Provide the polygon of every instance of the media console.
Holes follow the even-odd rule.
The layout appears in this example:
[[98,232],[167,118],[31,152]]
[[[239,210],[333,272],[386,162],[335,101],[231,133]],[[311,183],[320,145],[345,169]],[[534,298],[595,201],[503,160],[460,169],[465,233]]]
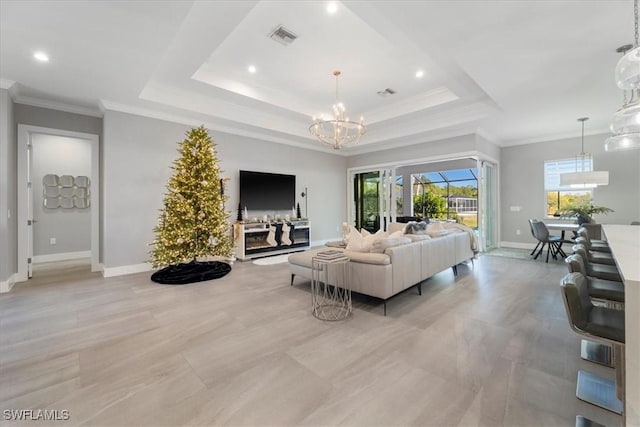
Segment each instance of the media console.
[[[310,248],[309,220],[294,220],[285,222],[239,222],[234,225],[235,256],[240,260],[247,260],[260,257],[306,250]],[[282,225],[287,224],[291,229],[289,235],[291,241],[290,245],[284,244],[282,236]],[[269,239],[270,233],[273,240]]]

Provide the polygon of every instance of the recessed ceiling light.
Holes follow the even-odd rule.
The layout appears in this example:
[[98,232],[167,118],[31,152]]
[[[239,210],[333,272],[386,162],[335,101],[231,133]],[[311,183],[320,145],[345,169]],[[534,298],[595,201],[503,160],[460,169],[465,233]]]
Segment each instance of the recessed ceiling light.
[[248,72],[252,74],[255,74],[257,72],[257,68],[253,65],[250,65],[248,68]]
[[416,70],[415,77],[418,78],[422,78],[424,75],[424,71],[422,70],[418,70],[417,72]]
[[332,1],[327,4],[327,12],[330,14],[335,14],[337,11],[337,3]]
[[41,51],[38,51],[33,54],[33,57],[37,60],[41,62],[48,62],[49,60],[49,58],[47,54]]

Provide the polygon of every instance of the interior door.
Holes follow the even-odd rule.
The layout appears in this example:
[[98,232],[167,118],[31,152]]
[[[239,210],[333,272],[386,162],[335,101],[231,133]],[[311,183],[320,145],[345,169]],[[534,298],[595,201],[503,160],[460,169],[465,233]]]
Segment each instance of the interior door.
[[34,203],[32,179],[33,146],[30,140],[27,145],[26,169],[27,175],[27,246],[28,250],[27,263],[27,277],[32,279],[33,271],[33,254],[34,250],[33,248],[34,244],[33,229],[33,225],[35,221],[33,218],[34,208],[33,203]]

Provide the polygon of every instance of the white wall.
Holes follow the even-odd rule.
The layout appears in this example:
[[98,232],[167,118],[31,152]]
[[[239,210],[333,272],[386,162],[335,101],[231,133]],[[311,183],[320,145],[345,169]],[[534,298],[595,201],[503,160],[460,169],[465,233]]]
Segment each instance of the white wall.
[[[81,176],[91,177],[91,142],[81,139],[41,134],[33,134],[31,139],[32,147],[32,164],[31,175],[33,194],[33,218],[37,221],[33,227],[35,261],[43,255],[59,254],[91,251],[91,218],[90,213],[91,207],[85,209],[71,208],[64,208],[48,209],[43,206],[43,178],[46,174]],[[56,239],[56,245],[49,244],[51,237]]]
[[8,91],[0,88],[0,292],[9,290],[9,281],[17,271],[17,181],[16,158],[16,128],[14,118],[14,104]]
[[[536,243],[529,230],[528,218],[545,219],[546,197],[544,189],[544,161],[573,158],[580,152],[580,135],[574,138],[550,141],[502,148],[501,171],[501,240],[505,242],[528,243]],[[594,204],[606,206],[616,211],[607,215],[600,215],[595,218],[598,223],[613,223],[628,224],[634,220],[640,220],[640,150],[608,153],[604,151],[604,141],[608,134],[585,136],[585,151],[593,154],[595,170],[609,170],[610,184],[594,189]],[[510,206],[519,206],[523,209],[518,212],[511,212]],[[515,233],[518,229],[522,232],[519,236]]]
[[[182,141],[190,127],[184,125],[113,111],[106,111],[104,118],[103,174],[104,218],[103,261],[106,269],[140,264],[149,260],[149,243],[154,240],[153,228],[156,223],[168,179],[171,174],[170,163],[177,158],[178,142]],[[217,146],[223,177],[230,178],[226,190],[229,197],[227,204],[231,222],[235,220],[239,195],[238,178],[240,169],[297,175],[297,200],[304,210],[304,201],[299,195],[306,186],[309,192],[308,202],[312,241],[328,240],[340,236],[339,227],[346,217],[346,159],[340,156],[302,149],[224,133],[213,130],[210,134]]]

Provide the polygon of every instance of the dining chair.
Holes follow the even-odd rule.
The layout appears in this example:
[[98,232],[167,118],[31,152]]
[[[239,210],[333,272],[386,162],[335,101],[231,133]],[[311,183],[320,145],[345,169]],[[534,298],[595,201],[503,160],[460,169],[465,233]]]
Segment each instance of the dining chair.
[[528,221],[530,226],[530,230],[533,237],[538,241],[535,248],[534,248],[530,254],[530,255],[534,255],[534,254],[538,249],[540,245],[542,242],[538,240],[535,234],[533,222],[539,221],[536,219],[529,219]]
[[557,255],[559,254],[566,258],[566,254],[562,251],[561,246],[563,241],[561,237],[550,235],[548,229],[544,223],[544,222],[536,220],[530,220],[533,228],[534,236],[542,245],[534,257],[535,260],[543,251],[546,244],[547,248],[547,253],[546,262],[548,262],[550,253],[555,261],[557,259]]

